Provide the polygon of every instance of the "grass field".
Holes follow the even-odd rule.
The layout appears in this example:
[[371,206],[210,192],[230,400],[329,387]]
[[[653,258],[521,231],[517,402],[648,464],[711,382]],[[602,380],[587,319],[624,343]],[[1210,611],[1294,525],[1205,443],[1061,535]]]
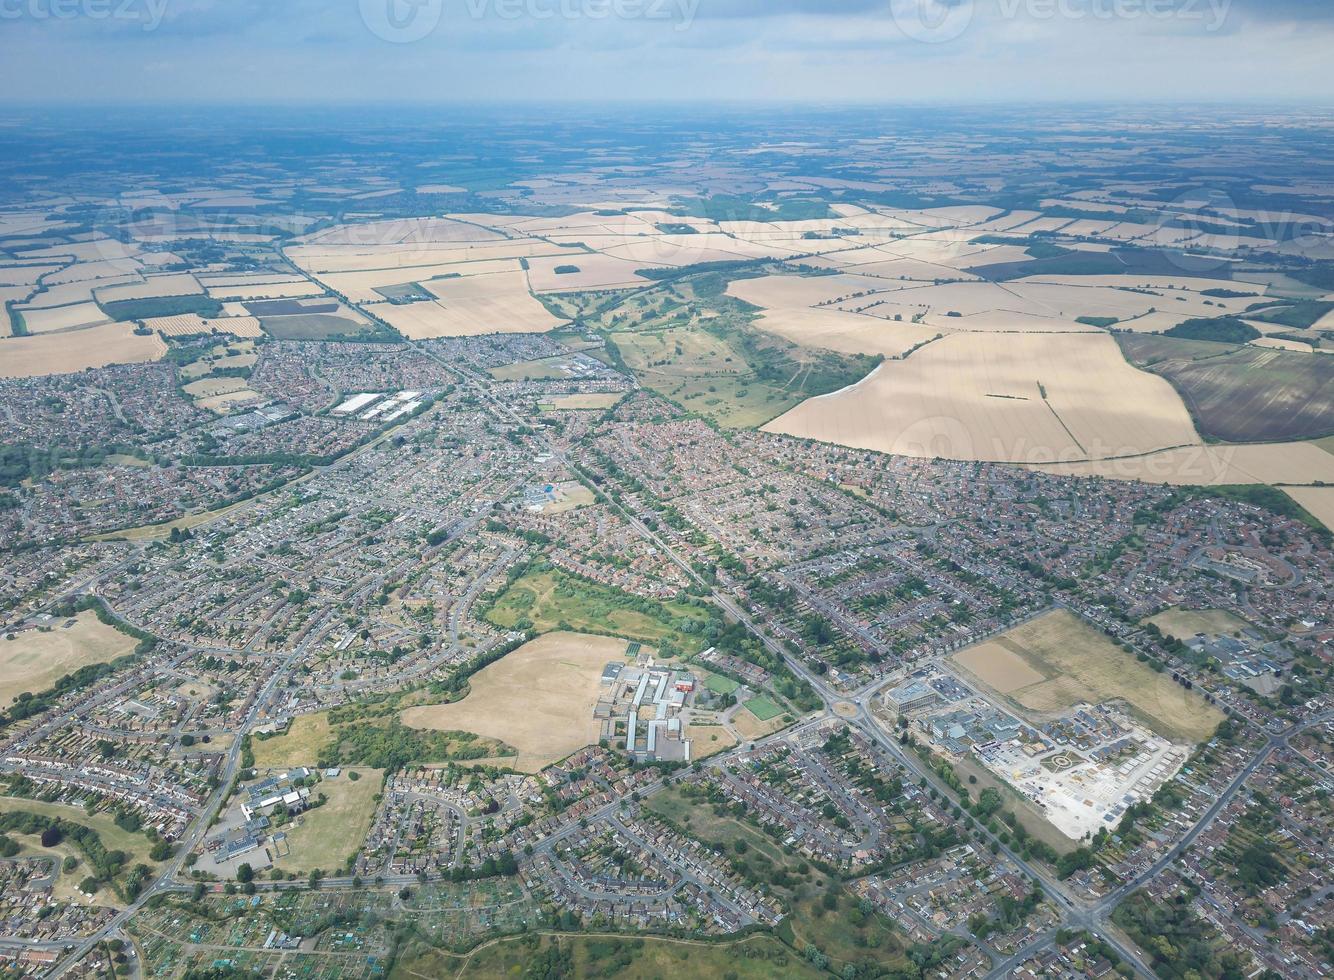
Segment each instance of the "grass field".
[[[131,856],[127,867],[137,863],[156,865],[149,857],[151,844],[143,834],[126,831],[116,825],[111,817],[104,813],[89,816],[82,808],[19,798],[0,796],[0,813],[16,812],[29,812],[62,819],[95,830],[108,850],[121,850]],[[36,845],[37,838],[28,838],[11,831],[10,835],[21,843]],[[76,872],[80,879],[89,872],[81,870]],[[82,854],[74,847],[74,852],[83,863]],[[103,897],[110,896],[108,891]]]
[[745,702],[745,708],[753,714],[759,721],[764,722],[774,719],[783,713],[783,708],[767,697],[756,697]]
[[1118,340],[1130,361],[1166,378],[1180,393],[1204,436],[1230,442],[1250,442],[1295,440],[1327,435],[1334,429],[1334,357],[1251,347],[1233,348],[1227,345],[1180,341],[1157,336],[1119,335]]
[[571,373],[565,366],[570,359],[566,354],[531,361],[517,362],[489,369],[488,373],[497,380],[506,381],[558,380],[570,377]]
[[344,317],[327,314],[313,313],[262,317],[260,321],[263,331],[277,340],[327,340],[344,336],[357,336],[375,332],[373,328]]
[[686,652],[697,652],[703,642],[695,635],[682,634],[677,627],[677,620],[692,619],[703,624],[709,616],[703,610],[683,603],[645,600],[611,588],[579,580],[552,567],[539,570],[530,570],[507,588],[485,614],[490,622],[504,629],[523,628],[528,622],[534,631],[541,633],[557,630],[606,634],[653,644],[670,638]]
[[1157,673],[1069,612],[1059,609],[954,656],[954,662],[995,693],[1030,714],[1051,715],[1083,702],[1124,701],[1138,718],[1162,736],[1179,743],[1197,743],[1210,737],[1224,717],[1195,693],[1181,688],[1168,675]]
[[129,653],[135,648],[137,641],[112,627],[102,623],[92,611],[84,611],[77,616],[75,625],[67,629],[57,625],[48,632],[29,630],[18,634],[14,640],[0,638],[0,709],[8,707],[19,694],[26,692],[35,693],[48,689],[61,677],[89,664],[108,662]]
[[[828,876],[766,834],[725,812],[718,814],[709,802],[688,796],[677,786],[652,795],[646,806],[694,838],[711,845],[721,845],[740,863],[742,876],[753,885],[764,885],[791,913],[778,930],[779,937],[798,954],[810,942],[831,958],[833,973],[838,974],[847,963],[862,963],[871,960],[888,973],[901,963],[902,943],[889,921],[877,914],[865,916],[850,914],[857,903],[836,877]],[[835,909],[825,909],[822,899],[832,891],[837,900]],[[780,870],[786,874],[785,884],[776,884],[775,877]],[[743,852],[737,853],[738,842],[744,842]]]
[[294,718],[286,733],[267,739],[252,738],[252,749],[256,766],[260,768],[278,768],[304,765],[313,767],[321,757],[322,751],[332,741],[332,731],[326,711]]
[[433,980],[446,976],[469,980],[486,978],[539,976],[526,970],[555,943],[570,953],[573,977],[601,977],[610,980],[657,980],[671,976],[733,977],[737,980],[813,980],[824,975],[772,936],[757,935],[731,942],[712,943],[645,936],[535,936],[504,939],[485,944],[471,954],[461,955],[425,948],[411,949],[396,962],[389,980]]
[[730,694],[736,690],[742,685],[732,679],[721,675],[710,673],[706,675],[704,683],[709,690],[717,694],[724,695]]
[[610,337],[624,361],[644,385],[723,426],[734,428],[756,427],[780,415],[814,395],[825,394],[859,381],[874,367],[873,359],[802,348],[738,322],[718,321],[706,328],[694,325],[616,333]]
[[302,815],[299,824],[291,826],[287,830],[291,851],[290,856],[280,859],[278,863],[283,870],[305,874],[316,867],[332,871],[357,852],[369,829],[376,805],[375,798],[383,786],[383,770],[355,768],[360,778],[354,781],[346,768],[337,778],[323,780],[312,794],[324,793],[327,799],[325,804]]
[[1232,635],[1248,626],[1245,621],[1224,610],[1187,610],[1179,608],[1173,608],[1148,619],[1164,633],[1183,641],[1193,638],[1196,634],[1203,633],[1211,635]]
[[400,717],[408,727],[450,731],[467,731],[500,740],[518,750],[518,756],[506,764],[521,771],[535,772],[598,740],[601,725],[594,717],[602,670],[608,662],[624,660],[628,643],[622,639],[557,631],[538,638],[484,668],[471,678],[469,694],[457,703],[409,707]]
[[555,397],[548,403],[543,404],[543,409],[564,411],[573,410],[603,410],[613,407],[624,397],[623,393],[614,392],[612,393],[591,393],[564,395]]

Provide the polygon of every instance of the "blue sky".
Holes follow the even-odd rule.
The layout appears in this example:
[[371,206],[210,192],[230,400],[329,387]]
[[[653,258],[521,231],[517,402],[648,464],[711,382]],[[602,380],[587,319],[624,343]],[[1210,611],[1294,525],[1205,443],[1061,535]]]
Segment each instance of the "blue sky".
[[8,102],[332,102],[695,101],[735,100],[890,103],[1069,100],[1125,101],[1276,100],[1334,103],[1334,75],[1326,65],[1334,45],[1334,0],[0,0],[0,100]]

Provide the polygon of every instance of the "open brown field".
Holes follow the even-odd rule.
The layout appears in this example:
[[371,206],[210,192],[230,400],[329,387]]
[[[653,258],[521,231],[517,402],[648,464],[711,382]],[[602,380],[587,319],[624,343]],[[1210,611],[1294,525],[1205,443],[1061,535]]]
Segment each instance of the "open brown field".
[[1041,717],[1061,712],[1081,703],[1125,702],[1133,714],[1160,735],[1179,743],[1197,743],[1211,736],[1224,717],[1197,694],[1181,687],[1168,676],[1154,671],[1068,611],[1057,610],[953,656],[953,662],[988,689],[1032,716]]
[[77,616],[75,625],[65,629],[57,623],[51,631],[29,630],[17,634],[13,641],[0,636],[0,708],[8,707],[19,694],[25,692],[35,693],[48,689],[61,677],[86,665],[111,661],[132,651],[137,643],[133,638],[101,622],[92,611],[84,611]]
[[203,291],[197,279],[189,273],[180,273],[157,276],[151,276],[138,282],[112,285],[95,290],[97,301],[104,303],[169,296],[197,295]]
[[[376,805],[375,798],[383,786],[384,770],[353,767],[344,769],[338,777],[322,779],[312,795],[322,793],[328,798],[324,804],[302,815],[297,823],[286,830],[292,854],[276,862],[283,870],[296,873],[305,873],[317,868],[331,871],[342,866],[347,859],[355,854],[370,828]],[[351,771],[357,772],[360,778],[354,781],[348,777]]]
[[1334,531],[1334,487],[1287,487],[1285,491],[1330,530]]
[[58,307],[38,308],[25,308],[17,310],[29,334],[35,335],[68,330],[109,322],[109,318],[95,302],[82,302]]
[[922,348],[903,361],[887,361],[860,384],[803,403],[766,426],[765,430],[854,447],[911,456],[1018,462],[1096,459],[1142,453],[1199,442],[1181,399],[1165,381],[1128,366],[1111,337],[1100,334],[976,334],[948,336]]
[[112,364],[137,363],[158,360],[166,351],[166,345],[158,335],[141,336],[134,334],[131,323],[110,323],[75,331],[28,337],[11,337],[0,340],[0,377],[33,377],[81,371],[90,367],[101,367]]
[[1192,446],[1132,457],[1034,466],[1044,472],[1074,476],[1095,476],[1184,486],[1271,485],[1300,485],[1318,482],[1334,483],[1334,455],[1324,452],[1315,442],[1288,443],[1234,446],[1226,445]]
[[556,631],[538,638],[472,676],[468,695],[457,703],[408,708],[400,715],[405,726],[445,731],[466,731],[495,738],[519,750],[511,766],[519,771],[535,772],[598,740],[601,725],[592,717],[600,689],[600,672],[609,661],[624,661],[627,642],[622,639]]
[[1196,610],[1188,610],[1177,607],[1163,612],[1147,619],[1166,634],[1183,641],[1188,640],[1201,633],[1212,635],[1232,635],[1248,626],[1246,622],[1226,611],[1214,609]]
[[567,411],[574,410],[604,410],[612,407],[618,403],[624,395],[618,392],[610,393],[592,393],[563,395],[552,398],[549,403],[543,403],[543,407],[549,406],[551,410]]
[[1230,442],[1253,442],[1295,440],[1326,435],[1334,431],[1334,357],[1255,347],[1231,348],[1226,345],[1183,342],[1167,337],[1122,335],[1120,341],[1130,361],[1168,379],[1181,394],[1204,436]]
[[436,301],[377,307],[377,314],[410,339],[524,332],[546,332],[562,324],[529,291],[525,273],[512,271],[425,281],[422,286],[437,297]]
[[[570,250],[568,255],[542,256],[529,259],[528,278],[534,293],[563,292],[593,289],[610,289],[643,286],[650,282],[637,274],[640,264],[611,256]],[[578,271],[567,271],[572,268]]]
[[314,714],[299,716],[293,719],[287,731],[281,735],[265,739],[252,738],[252,750],[257,768],[280,768],[304,765],[314,767],[333,737],[327,711]]

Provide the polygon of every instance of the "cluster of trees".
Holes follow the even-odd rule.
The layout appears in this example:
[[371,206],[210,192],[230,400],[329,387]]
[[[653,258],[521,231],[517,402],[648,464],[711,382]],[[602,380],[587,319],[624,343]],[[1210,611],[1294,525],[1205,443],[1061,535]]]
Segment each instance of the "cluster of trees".
[[1113,911],[1112,920],[1149,954],[1154,970],[1167,980],[1241,978],[1249,974],[1245,962],[1222,941],[1216,929],[1192,910],[1192,892],[1181,893],[1173,901],[1160,902],[1141,890],[1133,894]]

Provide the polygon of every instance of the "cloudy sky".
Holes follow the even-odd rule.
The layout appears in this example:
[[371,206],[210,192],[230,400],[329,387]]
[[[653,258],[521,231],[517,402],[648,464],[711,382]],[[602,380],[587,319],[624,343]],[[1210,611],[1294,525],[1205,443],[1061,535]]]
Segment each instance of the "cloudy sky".
[[1334,74],[1327,65],[1334,46],[1334,0],[0,0],[0,102],[300,102],[657,101],[736,100],[903,103],[1051,100],[1145,101],[1266,100],[1334,103]]

